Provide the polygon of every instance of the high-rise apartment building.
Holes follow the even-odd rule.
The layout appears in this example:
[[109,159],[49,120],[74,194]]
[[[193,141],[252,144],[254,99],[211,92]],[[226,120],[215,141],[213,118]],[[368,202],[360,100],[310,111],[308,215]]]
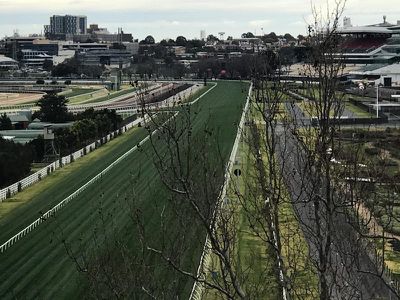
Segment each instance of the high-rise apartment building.
[[87,16],[77,16],[67,15],[63,16],[57,15],[53,15],[50,19],[50,25],[45,25],[45,32],[54,35],[58,35],[69,34],[73,35],[82,34],[87,34]]

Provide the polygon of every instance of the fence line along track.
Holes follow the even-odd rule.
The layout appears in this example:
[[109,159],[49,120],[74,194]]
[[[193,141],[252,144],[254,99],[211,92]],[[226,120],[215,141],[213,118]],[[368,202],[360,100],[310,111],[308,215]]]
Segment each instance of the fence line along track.
[[[231,153],[229,160],[226,167],[224,183],[218,201],[217,207],[222,206],[227,193],[227,189],[229,184],[231,175],[238,149],[239,143],[241,139],[244,124],[246,119],[246,115],[248,110],[252,92],[253,86],[251,83],[249,90],[244,109],[243,109],[241,118],[238,126],[237,133]],[[211,252],[212,248],[210,239],[208,234],[207,234],[205,242],[196,275],[196,277],[200,279],[195,281],[189,298],[191,300],[200,300],[202,297],[205,284],[202,281],[206,279],[207,274],[205,272],[210,263],[211,257]],[[221,209],[217,208],[215,211],[219,211]]]
[[[108,142],[116,135],[118,134],[119,130],[117,130],[100,139],[74,152],[69,155],[63,157],[58,160],[51,163],[40,170],[22,179],[15,183],[0,190],[0,203],[10,197],[35,183],[41,180],[48,175],[57,169],[68,164],[90,152],[94,151],[96,148],[96,144],[102,144],[101,140],[102,141]],[[144,120],[140,118],[120,128],[121,132],[125,132]]]
[[81,193],[92,184],[102,178],[102,176],[106,174],[115,166],[149,140],[152,135],[156,134],[159,130],[159,128],[164,126],[168,122],[173,119],[178,115],[178,111],[166,121],[158,128],[157,128],[147,136],[135,146],[126,152],[118,158],[103,170],[74,192],[45,213],[28,226],[12,237],[0,246],[0,253],[3,253],[20,239],[26,235],[50,217],[54,216],[56,212],[62,208]]
[[[95,182],[100,179],[103,175],[107,173],[116,165],[132,153],[139,147],[149,140],[151,136],[155,134],[166,124],[172,120],[175,119],[179,112],[175,112],[175,114],[167,120],[160,126],[148,135],[134,147],[126,152],[107,167],[73,193],[64,199],[37,219],[32,223],[16,234],[0,246],[0,253],[4,252],[13,245],[19,240],[45,221],[50,217],[54,216],[57,211],[58,211],[75,198],[88,187]],[[218,85],[216,83],[214,86],[198,97],[188,104],[191,105],[195,103]],[[136,120],[129,124],[129,128],[134,127],[133,123],[137,124],[141,121],[147,122],[148,117],[143,119]],[[59,162],[48,165],[50,166]],[[77,151],[80,153],[81,150]],[[92,145],[86,146],[88,147]]]

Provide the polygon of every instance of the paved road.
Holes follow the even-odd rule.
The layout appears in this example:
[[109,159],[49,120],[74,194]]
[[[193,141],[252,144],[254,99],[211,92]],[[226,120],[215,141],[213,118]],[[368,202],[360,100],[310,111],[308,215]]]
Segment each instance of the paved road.
[[[332,299],[391,299],[398,299],[379,276],[373,275],[379,273],[361,241],[358,240],[356,231],[347,219],[343,211],[337,210],[332,216],[331,223],[335,227],[332,231],[332,250],[330,258],[331,262],[328,272],[329,276],[329,282],[332,286]],[[306,154],[299,142],[284,126],[278,126],[279,143],[277,149],[277,154],[280,158],[281,166],[289,192],[292,197],[294,208],[299,218],[304,233],[310,248],[311,258],[316,261],[318,257],[317,252],[321,238],[317,237],[316,222],[322,223],[326,229],[327,220],[317,220],[325,214],[315,214],[315,202],[311,200],[320,193],[313,188],[313,183],[317,179],[308,166]],[[321,211],[325,211],[322,206]],[[322,238],[327,237],[323,234]]]

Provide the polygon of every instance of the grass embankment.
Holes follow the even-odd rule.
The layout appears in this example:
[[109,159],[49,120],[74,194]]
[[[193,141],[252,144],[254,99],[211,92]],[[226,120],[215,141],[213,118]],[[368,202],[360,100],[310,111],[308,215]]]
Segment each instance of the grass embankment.
[[[297,104],[304,114],[310,118],[315,117],[319,117],[317,116],[321,113],[317,110],[315,102],[311,99],[316,99],[316,101],[319,101],[320,93],[317,88],[311,88],[311,89],[300,91],[300,94],[311,100],[302,101]],[[353,104],[348,100],[349,96],[341,92],[337,91],[337,100],[344,104],[344,109],[354,114],[354,118],[370,118],[374,116],[374,115],[367,111]],[[335,113],[332,108],[329,113],[329,117],[334,117]],[[344,111],[343,116],[346,116],[346,113]]]
[[346,102],[345,106],[347,110],[351,111],[352,113],[356,115],[356,117],[361,118],[370,118],[374,117],[374,115],[367,111],[366,111],[355,105],[350,102]]
[[95,103],[112,100],[118,97],[132,93],[136,91],[136,88],[134,87],[124,86],[122,89],[122,90],[109,93],[107,96],[93,98],[88,100],[89,101],[85,101],[85,103]]
[[[141,213],[147,240],[155,247],[159,247],[161,242],[173,243],[173,236],[185,236],[186,256],[181,260],[185,262],[186,269],[195,271],[201,250],[201,231],[195,226],[196,222],[192,221],[190,226],[183,227],[169,205],[169,194],[162,183],[152,160],[148,154],[154,150],[148,142],[141,147],[141,151],[136,151],[127,157],[101,179],[79,195],[51,219],[41,225],[1,255],[0,286],[0,294],[2,299],[17,298],[50,298],[65,299],[84,297],[87,286],[86,280],[76,270],[77,266],[67,254],[62,241],[72,246],[81,259],[90,260],[93,250],[106,251],[111,240],[119,239],[132,251],[132,255],[138,255],[140,245],[135,225],[132,219],[132,205]],[[81,160],[83,166],[67,174],[56,173],[37,185],[20,193],[13,201],[24,198],[28,200],[2,217],[0,221],[0,242],[5,241],[13,234],[39,216],[39,212],[43,212],[65,198],[109,164],[135,145],[146,135],[144,129],[138,129],[135,133],[117,138],[114,143],[104,146],[104,154],[97,150],[92,154],[97,158],[87,156],[89,161]],[[236,125],[239,119],[245,96],[237,83],[222,83],[200,100],[193,109],[198,111],[192,125],[192,135],[202,137],[205,133],[205,127],[218,133],[218,144],[213,145],[214,149],[219,151],[225,162],[228,157],[234,140]],[[145,274],[152,277],[149,282],[163,291],[186,298],[192,286],[192,281],[174,272],[162,260],[151,255],[145,258],[149,265]],[[160,215],[169,216],[165,221],[167,228],[172,229],[170,235],[160,230]],[[137,297],[145,297],[140,287],[131,282],[127,285],[137,290]],[[156,148],[163,151],[167,145],[155,139]],[[46,186],[40,187],[47,180],[55,180],[51,183],[47,182]],[[102,239],[95,239],[100,235],[110,237]]]
[[[249,143],[241,142],[238,151],[235,161],[239,161],[239,165],[235,165],[234,169],[240,168],[243,172],[239,177],[232,175],[227,194],[228,201],[225,205],[229,207],[227,211],[233,212],[232,219],[235,220],[232,230],[236,232],[235,256],[234,263],[242,285],[247,296],[251,299],[280,299],[280,290],[276,272],[276,257],[271,246],[266,240],[272,240],[255,220],[263,217],[254,212],[254,207],[261,207],[264,202],[257,179],[259,175],[256,174],[254,153],[250,152]],[[279,206],[279,227],[282,246],[282,254],[287,276],[291,283],[290,296],[294,299],[316,299],[318,289],[318,280],[314,269],[310,262],[307,243],[294,213],[292,204],[285,188],[282,183],[281,189],[284,196]],[[261,134],[265,134],[260,107],[257,103],[251,103],[249,118],[255,122]],[[210,281],[221,270],[216,256],[212,256],[208,274]],[[207,290],[204,298],[208,300],[224,299],[214,291]],[[284,118],[284,106],[281,113],[277,113],[276,118],[280,119]],[[263,161],[268,162],[267,154],[263,152]],[[265,174],[268,176],[268,169]],[[247,139],[249,134],[245,134]]]
[[[285,269],[286,275],[290,283],[291,290],[289,292],[291,299],[315,299],[318,295],[318,279],[315,269],[310,260],[308,249],[308,245],[293,208],[293,205],[285,185],[282,180],[277,188],[281,192],[275,191],[275,195],[281,194],[281,198],[278,207],[278,214],[280,238],[282,247],[282,256]],[[268,166],[270,162],[270,158],[264,146],[262,149],[263,160],[266,168],[266,176],[269,177],[269,170]],[[265,126],[257,126],[262,137],[266,135]],[[277,120],[281,120],[286,118],[285,111],[276,115]],[[248,159],[248,163],[251,163],[254,169],[254,155]],[[248,180],[253,180],[258,177],[250,172]],[[275,172],[278,172],[277,180],[279,180],[279,166],[274,166]],[[265,138],[260,138],[262,146],[266,144]],[[255,119],[261,116],[252,114]]]
[[[317,109],[314,103],[310,101],[303,101],[299,103],[297,103],[297,104],[304,114],[310,118],[314,118],[318,117],[319,114]],[[354,114],[355,118],[374,118],[373,114],[372,114],[349,102],[345,102],[345,109],[349,111]],[[335,117],[335,114],[333,110],[332,110],[328,113],[331,118]]]
[[70,98],[74,97],[91,93],[101,90],[101,88],[88,88],[72,87],[72,88],[66,91],[60,93],[58,94],[67,97],[65,98]]
[[[111,141],[85,156],[57,170],[45,178],[39,183],[31,186],[6,201],[0,203],[0,243],[4,242],[3,238],[8,235],[11,236],[19,231],[39,216],[39,212],[45,212],[57,203],[56,201],[37,201],[43,199],[42,194],[51,194],[58,190],[62,192],[66,190],[64,198],[96,175],[121,155],[128,150],[137,143],[145,136],[145,130],[138,128],[134,128],[123,135]],[[20,215],[21,211],[13,211],[22,205],[26,205],[20,210],[26,210],[27,216],[25,216],[19,225],[14,222],[13,227],[11,232],[4,232],[3,223],[7,223],[7,219],[12,217],[7,214],[14,213]],[[65,183],[71,181],[78,183],[70,188]],[[36,212],[32,214],[32,207],[35,207]],[[57,190],[53,189],[52,186],[58,186]],[[81,177],[81,181],[74,177]],[[45,166],[42,166],[37,169],[39,170]]]
[[[241,163],[233,167],[242,170],[241,176],[237,177],[232,174],[226,197],[229,201],[225,203],[222,212],[227,211],[232,221],[232,234],[235,235],[232,251],[234,255],[232,263],[235,267],[235,271],[239,278],[239,282],[245,293],[251,299],[279,299],[279,286],[276,279],[275,272],[275,260],[271,246],[260,238],[251,227],[249,219],[250,209],[251,204],[245,202],[249,202],[254,195],[254,191],[256,182],[252,181],[254,177],[254,166],[250,161],[249,145],[240,142],[235,160]],[[222,285],[221,274],[221,270],[217,255],[211,255],[207,272],[210,282],[214,280]],[[217,291],[206,289],[203,298],[208,300],[225,299]],[[262,230],[258,226],[257,230]]]
[[[123,85],[119,91],[110,92],[105,88],[93,89],[89,92],[90,89],[77,89],[76,95],[64,94],[69,100],[69,104],[81,104],[94,103],[106,101],[114,99],[114,98],[134,92],[137,89],[129,85]],[[83,92],[86,90],[88,92]]]
[[262,103],[251,103],[251,104],[255,122],[259,123],[260,124],[265,124],[265,121],[263,116],[265,113],[265,116],[269,118],[270,118],[272,114],[275,121],[280,122],[288,121],[289,115],[286,108],[286,103],[282,102],[278,102],[270,106],[266,105]]
[[[309,117],[312,118],[316,118],[321,114],[320,111],[318,111],[316,104],[312,101],[303,101],[298,103],[297,102],[298,107],[303,111],[304,115]],[[333,109],[331,109],[329,113],[329,117],[331,118],[335,117],[335,113]],[[337,116],[336,116],[337,118],[339,117]]]
[[72,97],[67,96],[68,100],[69,100],[69,104],[83,104],[94,99],[105,97],[109,93],[107,89],[103,88],[102,88],[100,89],[99,89],[90,93],[86,93]]
[[288,201],[281,202],[279,215],[282,246],[284,263],[292,289],[290,292],[292,299],[308,299],[310,300],[318,298],[318,277],[314,268],[310,260],[307,242],[306,241],[302,230],[295,215],[292,204]]
[[182,101],[184,102],[191,102],[195,100],[197,98],[209,90],[215,85],[213,84],[208,83],[208,85],[207,86],[203,86],[201,87],[193,93],[192,93],[187,97]]

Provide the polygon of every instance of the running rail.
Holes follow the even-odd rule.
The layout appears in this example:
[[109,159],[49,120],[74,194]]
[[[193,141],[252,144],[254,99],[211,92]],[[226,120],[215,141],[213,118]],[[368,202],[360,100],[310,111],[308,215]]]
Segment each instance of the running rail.
[[[242,114],[238,128],[236,137],[231,153],[229,160],[226,167],[224,184],[218,201],[218,206],[223,204],[223,200],[226,196],[227,190],[230,180],[230,176],[234,164],[235,158],[237,154],[239,143],[241,139],[243,128],[245,122],[246,116],[248,110],[252,92],[253,86],[251,83],[248,94],[245,106],[243,110]],[[196,275],[196,279],[204,280],[206,276],[205,271],[208,266],[210,262],[211,256],[211,242],[208,235],[207,235],[200,260],[198,269]],[[204,288],[204,283],[198,280],[195,280],[189,299],[190,300],[201,300]],[[215,211],[219,210],[217,208]]]
[[[135,146],[126,152],[107,167],[86,183],[70,195],[64,199],[37,219],[32,223],[16,234],[0,246],[0,253],[4,252],[13,245],[19,240],[49,218],[55,215],[56,212],[58,211],[75,198],[92,184],[102,178],[102,176],[110,171],[113,167],[119,163],[129,155],[135,151],[143,144],[150,139],[150,137],[158,132],[160,127],[161,127],[174,118],[178,115],[178,111],[170,118],[165,122],[158,128],[157,128],[147,136]],[[145,116],[145,123],[147,118]]]

